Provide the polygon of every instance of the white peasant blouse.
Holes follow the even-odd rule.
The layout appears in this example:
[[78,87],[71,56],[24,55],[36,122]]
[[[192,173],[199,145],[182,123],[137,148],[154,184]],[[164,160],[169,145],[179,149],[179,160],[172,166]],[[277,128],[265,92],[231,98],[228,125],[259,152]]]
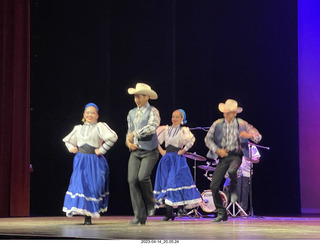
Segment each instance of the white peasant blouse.
[[166,125],[164,126],[159,126],[156,131],[157,133],[159,144],[160,146],[164,141],[165,143],[165,147],[171,145],[178,148],[183,149],[187,151],[192,147],[195,141],[195,138],[188,127],[183,126],[170,126]]
[[63,140],[65,144],[69,151],[74,147],[80,147],[86,144],[98,149],[104,155],[114,144],[118,138],[117,134],[104,122],[99,122],[97,123],[93,123],[80,125],[76,125],[73,129]]

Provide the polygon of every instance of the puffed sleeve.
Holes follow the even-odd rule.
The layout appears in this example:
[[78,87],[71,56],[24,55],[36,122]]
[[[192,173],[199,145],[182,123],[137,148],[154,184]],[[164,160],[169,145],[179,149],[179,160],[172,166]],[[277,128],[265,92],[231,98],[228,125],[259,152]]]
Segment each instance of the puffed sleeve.
[[97,125],[98,134],[99,136],[103,141],[103,143],[99,149],[99,151],[103,154],[105,154],[115,143],[118,139],[118,137],[116,133],[105,123],[103,122],[99,122]]
[[195,141],[195,139],[194,135],[193,135],[188,127],[183,127],[181,133],[180,142],[183,146],[184,144],[184,150],[187,151],[192,147]]
[[62,140],[65,144],[67,148],[69,151],[69,153],[72,148],[77,146],[77,132],[81,127],[81,125],[76,125],[78,126],[75,126],[71,132],[65,137]]
[[246,130],[249,134],[253,136],[253,139],[252,140],[256,143],[260,142],[262,138],[262,137],[258,130],[250,124],[248,122],[244,121],[246,124]]
[[252,146],[251,149],[251,159],[253,163],[259,163],[260,158],[261,156],[258,150],[255,146]]
[[164,125],[166,126],[159,126],[156,131],[158,139],[158,142],[160,146],[165,140],[165,137],[167,133],[168,129],[168,125]]

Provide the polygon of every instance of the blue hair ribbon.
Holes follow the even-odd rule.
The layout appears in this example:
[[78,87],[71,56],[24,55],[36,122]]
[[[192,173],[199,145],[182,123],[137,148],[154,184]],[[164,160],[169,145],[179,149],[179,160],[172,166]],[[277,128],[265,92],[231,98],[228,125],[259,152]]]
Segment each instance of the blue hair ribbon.
[[182,124],[186,124],[187,122],[186,118],[186,114],[184,110],[182,109],[178,109],[182,114],[183,115],[183,119]]
[[85,109],[90,106],[91,106],[95,107],[99,112],[99,109],[97,105],[93,103],[88,103],[87,105],[86,103]]

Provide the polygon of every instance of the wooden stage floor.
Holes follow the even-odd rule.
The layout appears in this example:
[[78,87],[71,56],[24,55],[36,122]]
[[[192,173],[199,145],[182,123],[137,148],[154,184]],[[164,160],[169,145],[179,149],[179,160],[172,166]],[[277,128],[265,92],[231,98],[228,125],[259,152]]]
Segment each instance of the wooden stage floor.
[[[165,243],[177,243],[177,240],[320,240],[320,217],[270,217],[248,218],[232,217],[226,222],[212,223],[210,218],[197,218],[189,217],[177,218],[173,221],[165,222],[161,221],[162,216],[149,217],[146,225],[131,226],[127,223],[133,218],[130,216],[104,216],[99,219],[93,219],[93,225],[83,225],[83,217],[78,217],[69,218],[65,217],[45,217],[13,218],[0,218],[0,239],[64,239],[129,240],[173,240]],[[155,242],[144,242],[147,243],[157,243]]]

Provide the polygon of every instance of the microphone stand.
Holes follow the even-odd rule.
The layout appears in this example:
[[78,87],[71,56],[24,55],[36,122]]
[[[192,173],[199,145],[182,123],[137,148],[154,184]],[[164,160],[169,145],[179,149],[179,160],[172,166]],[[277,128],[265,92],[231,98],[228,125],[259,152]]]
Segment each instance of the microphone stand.
[[[191,215],[189,214],[194,213],[194,217],[197,218],[198,218],[202,216],[198,211],[199,206],[197,206],[187,213],[187,215]],[[194,171],[194,180],[193,178],[194,182],[194,183],[196,187],[196,170],[197,170],[196,166],[196,162],[197,162],[196,158],[194,158],[194,167],[193,165]],[[196,152],[193,153],[196,155]]]
[[250,167],[249,188],[249,196],[250,208],[248,216],[250,217],[254,217],[253,211],[252,194],[252,180],[253,170],[252,153],[252,146],[258,147],[261,148],[268,150],[270,150],[270,148],[269,147],[261,146],[251,142],[252,141],[248,141],[249,157],[250,163]]
[[188,128],[191,130],[202,130],[207,132],[210,128],[211,127],[195,127],[193,128]]
[[[189,215],[193,213],[195,214],[194,217],[197,218],[202,217],[202,216],[199,212],[198,210],[199,206],[196,206],[198,207],[192,209],[192,210],[187,213],[187,215]],[[191,130],[201,130],[206,132],[211,128],[209,127],[195,127],[193,128],[188,128]],[[196,186],[196,159],[194,159],[194,183]],[[201,197],[202,199],[202,194]]]

